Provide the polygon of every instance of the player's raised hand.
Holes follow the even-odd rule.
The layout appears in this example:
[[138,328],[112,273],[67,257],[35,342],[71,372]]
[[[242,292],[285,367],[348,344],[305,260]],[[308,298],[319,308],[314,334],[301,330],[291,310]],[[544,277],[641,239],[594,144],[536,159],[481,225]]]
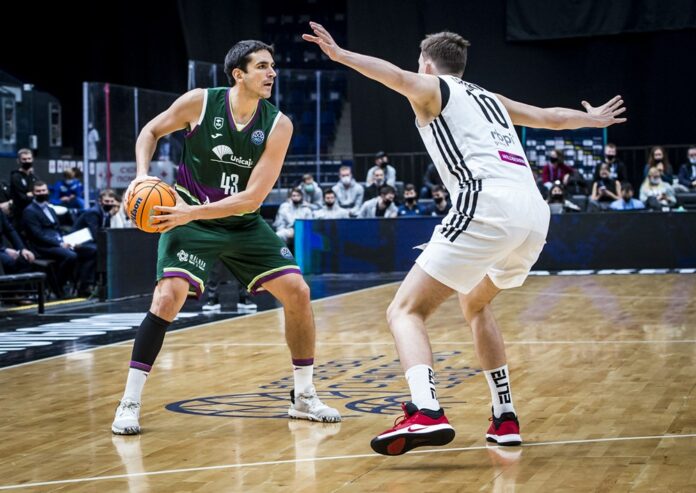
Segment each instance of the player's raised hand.
[[166,232],[178,226],[186,224],[194,219],[192,214],[193,212],[193,207],[189,205],[177,193],[177,201],[175,207],[161,206],[155,206],[154,209],[162,214],[150,216],[152,224],[160,227],[159,232]]
[[309,22],[310,26],[314,33],[314,35],[307,34],[303,34],[302,38],[307,41],[317,44],[326,55],[333,61],[337,61],[344,50],[338,46],[328,31],[321,25],[315,22]]
[[626,108],[623,106],[624,102],[619,94],[602,105],[597,107],[591,106],[588,102],[583,100],[581,103],[588,114],[598,117],[598,123],[597,127],[603,128],[618,123],[623,123],[628,119],[617,117],[626,111]]

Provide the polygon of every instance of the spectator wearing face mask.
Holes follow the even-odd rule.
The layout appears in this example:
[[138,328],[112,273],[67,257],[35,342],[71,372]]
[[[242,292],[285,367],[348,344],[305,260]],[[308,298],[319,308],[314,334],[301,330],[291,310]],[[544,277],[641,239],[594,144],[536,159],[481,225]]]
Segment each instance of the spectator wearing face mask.
[[337,200],[338,205],[342,208],[349,210],[352,216],[356,216],[359,209],[363,202],[365,191],[363,187],[353,177],[351,168],[348,166],[341,166],[339,170],[339,180],[332,188]]
[[53,196],[50,202],[56,205],[61,205],[67,208],[80,210],[84,210],[83,185],[76,177],[76,173],[75,169],[66,169],[63,174],[63,179],[58,181],[53,187]]
[[640,210],[645,209],[645,205],[640,201],[634,198],[634,191],[633,186],[629,183],[623,183],[621,187],[621,198],[611,203],[610,208],[612,210]]
[[397,213],[399,217],[419,216],[423,216],[426,214],[426,210],[424,206],[418,203],[418,197],[414,184],[406,184],[404,188],[404,202],[398,209]]
[[617,145],[608,142],[604,148],[604,156],[603,161],[596,165],[593,175],[593,179],[594,181],[598,180],[600,176],[599,172],[602,164],[607,164],[609,171],[609,177],[622,183],[627,180],[626,168],[623,162],[617,159]]
[[373,174],[373,182],[365,188],[364,196],[365,200],[373,199],[379,195],[379,191],[382,186],[386,184],[384,171],[381,169],[376,169]]
[[318,184],[314,180],[312,174],[304,174],[302,180],[302,182],[299,187],[303,196],[303,201],[315,210],[321,207],[322,203],[322,191]]
[[280,205],[274,223],[274,227],[278,236],[283,239],[286,243],[290,244],[294,238],[294,224],[297,219],[310,219],[314,216],[312,210],[308,204],[304,202],[301,188],[295,188],[290,190],[288,200]]
[[432,203],[426,210],[426,214],[432,216],[446,216],[451,208],[451,204],[448,197],[448,194],[444,187],[435,185],[432,190]]
[[363,203],[359,212],[358,217],[363,218],[372,218],[379,217],[392,218],[397,217],[398,210],[394,203],[395,195],[395,189],[388,185],[383,185],[379,191],[379,196],[369,200]]
[[564,163],[562,151],[554,149],[549,152],[548,159],[548,163],[542,168],[542,182],[547,189],[550,189],[555,181],[559,181],[565,184],[567,177],[571,175],[573,171],[573,169]]
[[680,185],[689,191],[696,191],[696,145],[691,145],[687,151],[687,156],[688,162],[681,165],[679,171],[678,179]]
[[662,181],[672,185],[673,183],[673,170],[666,152],[662,146],[655,146],[650,149],[648,161],[645,166],[643,176],[646,178],[650,169],[654,167],[660,167]]
[[564,188],[561,183],[558,181],[552,185],[547,198],[551,214],[559,214],[569,212],[579,212],[581,208],[569,200],[566,199]]
[[607,163],[600,164],[599,177],[593,184],[589,205],[589,211],[592,212],[608,210],[612,202],[619,199],[621,192],[619,181],[614,179],[610,178],[609,167]]
[[389,157],[384,151],[380,151],[375,155],[374,162],[374,166],[369,169],[366,178],[366,185],[369,186],[375,182],[376,178],[374,175],[376,170],[381,169],[384,173],[384,179],[386,184],[395,187],[396,185],[396,169],[389,164]]
[[317,219],[344,219],[350,217],[349,211],[339,206],[335,192],[331,189],[326,189],[324,192],[324,204],[321,209],[315,211],[314,216]]
[[112,227],[112,219],[119,211],[118,197],[115,191],[111,189],[106,189],[100,192],[98,202],[91,208],[82,213],[75,223],[74,228],[75,231],[85,228],[89,229],[93,239],[96,241],[99,230]]
[[33,160],[34,162],[33,152],[29,149],[24,148],[17,151],[17,161],[19,165],[18,169],[12,171],[10,177],[10,191],[13,203],[15,220],[20,221],[24,210],[33,200],[33,187],[37,179],[33,172]]
[[649,208],[653,210],[668,210],[676,205],[677,201],[672,186],[662,180],[660,172],[656,166],[649,168],[648,175],[641,186],[640,191],[640,200]]

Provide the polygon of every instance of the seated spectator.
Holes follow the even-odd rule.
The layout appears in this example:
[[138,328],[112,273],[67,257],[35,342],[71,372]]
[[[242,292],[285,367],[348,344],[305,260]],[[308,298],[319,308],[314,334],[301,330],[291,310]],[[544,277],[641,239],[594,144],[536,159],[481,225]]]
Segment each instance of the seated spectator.
[[386,185],[387,184],[395,188],[396,184],[396,169],[389,164],[389,158],[384,151],[380,151],[375,155],[374,162],[374,166],[368,170],[366,178],[366,185],[369,186],[375,182],[375,178],[374,174],[376,170],[381,169],[384,173]]
[[304,203],[302,191],[299,187],[290,190],[288,200],[280,205],[274,223],[276,234],[287,243],[290,244],[294,238],[294,224],[296,219],[310,219],[314,216],[312,210],[308,203]]
[[621,189],[621,198],[611,203],[610,208],[612,210],[640,210],[645,208],[645,205],[640,201],[634,198],[634,191],[633,186],[627,182],[622,184]]
[[338,204],[341,208],[349,210],[352,216],[356,216],[359,209],[363,202],[365,192],[363,186],[356,182],[352,175],[352,169],[348,166],[341,166],[339,170],[339,182],[334,185],[332,189],[335,194]]
[[446,216],[451,208],[451,204],[448,197],[448,194],[445,188],[441,186],[435,186],[432,190],[432,196],[433,202],[430,206],[426,208],[426,215],[435,216]]
[[76,169],[66,169],[63,173],[63,179],[56,182],[53,188],[53,195],[50,203],[57,205],[61,205],[69,209],[74,209],[80,211],[84,209],[84,201],[83,197],[84,193],[82,183],[76,177]]
[[558,181],[552,186],[547,199],[551,214],[559,214],[569,212],[579,212],[581,208],[569,200],[566,199],[565,191],[560,181]]
[[114,200],[116,212],[111,216],[110,221],[110,228],[114,229],[133,228],[134,226],[127,213],[125,209],[125,203],[121,202],[120,198],[117,194]]
[[333,189],[326,189],[324,192],[324,204],[321,209],[315,211],[314,216],[317,219],[342,219],[349,218],[350,214],[348,210],[341,207],[337,204],[337,198]]
[[99,193],[99,198],[96,204],[91,208],[83,212],[76,221],[73,230],[76,231],[85,228],[89,229],[93,239],[96,241],[99,230],[111,227],[111,220],[118,212],[119,205],[117,199],[117,195],[115,191],[111,189],[106,189]]
[[0,213],[4,214],[7,218],[12,215],[12,199],[11,195],[10,186],[6,181],[0,181]]
[[399,207],[397,213],[399,217],[418,216],[424,216],[426,213],[426,208],[422,205],[418,203],[418,197],[414,184],[406,184],[404,188],[404,204]]
[[643,177],[647,178],[650,168],[659,166],[661,169],[662,181],[672,185],[673,183],[673,170],[666,152],[662,146],[653,146],[650,150],[648,161],[644,168]]
[[395,190],[392,186],[384,185],[379,189],[379,196],[369,200],[363,203],[359,211],[358,216],[360,218],[372,218],[379,217],[392,218],[397,217],[397,208],[394,203],[395,195]]
[[12,171],[10,177],[10,189],[13,205],[13,215],[17,224],[21,219],[23,210],[32,203],[33,197],[33,189],[34,183],[37,179],[33,172],[33,152],[29,149],[24,148],[17,151],[17,161],[19,165],[18,169]]
[[617,148],[615,144],[608,142],[604,148],[604,160],[596,165],[593,175],[593,180],[597,181],[600,176],[599,172],[602,164],[607,164],[609,169],[609,178],[617,180],[621,183],[625,182],[627,179],[626,168],[623,162],[617,159]]
[[365,188],[364,195],[365,200],[373,199],[379,195],[379,191],[382,186],[386,184],[385,179],[384,171],[381,169],[376,169],[373,174],[373,182]]
[[[0,214],[0,259],[4,274],[12,274],[28,272],[33,270],[32,264],[35,259],[33,252],[26,248],[20,236],[16,231],[8,218],[5,214]],[[4,246],[6,240],[13,248]]]
[[592,212],[608,210],[612,202],[618,200],[621,195],[621,189],[619,181],[614,179],[610,178],[609,167],[607,163],[601,163],[599,173],[599,179],[593,183],[592,192],[589,204],[589,211]]
[[305,174],[302,179],[302,183],[298,186],[303,196],[303,201],[314,210],[318,209],[322,204],[322,191],[319,185],[314,180],[312,174]]
[[48,202],[49,193],[47,184],[41,181],[35,181],[33,191],[34,200],[24,210],[22,221],[27,233],[27,237],[36,253],[41,257],[57,261],[57,273],[60,290],[57,294],[60,298],[66,294],[62,291],[68,281],[74,281],[77,273],[77,290],[79,295],[89,295],[91,291],[88,281],[94,270],[95,258],[95,251],[91,248],[82,248],[78,245],[71,245],[65,242],[59,226],[58,217]]
[[572,173],[573,169],[564,163],[562,151],[557,149],[554,149],[549,152],[548,159],[548,163],[542,168],[542,182],[547,189],[550,189],[555,181],[560,181],[565,184],[567,177]]
[[588,183],[579,171],[573,168],[571,174],[567,176],[566,181],[564,188],[567,195],[589,195],[591,192],[591,187],[588,186]]
[[688,148],[687,153],[688,162],[681,165],[679,170],[678,179],[681,186],[688,191],[696,192],[696,145],[693,145]]
[[641,186],[640,191],[640,200],[649,208],[653,210],[661,210],[666,211],[675,206],[677,202],[674,191],[671,185],[662,180],[660,172],[657,167],[653,167],[648,171],[648,175]]
[[432,188],[437,185],[442,187],[443,183],[435,165],[431,161],[428,165],[425,173],[423,179],[423,187],[421,188],[420,197],[424,199],[427,198],[432,198]]

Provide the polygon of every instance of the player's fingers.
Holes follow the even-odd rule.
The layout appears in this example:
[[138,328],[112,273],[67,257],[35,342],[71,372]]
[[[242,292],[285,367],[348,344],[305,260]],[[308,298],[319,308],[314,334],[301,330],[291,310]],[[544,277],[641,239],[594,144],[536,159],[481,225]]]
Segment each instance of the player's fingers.
[[612,113],[613,116],[616,116],[625,112],[626,110],[626,108],[624,107],[619,108],[621,109],[615,110]]
[[153,209],[159,212],[171,213],[176,211],[176,207],[164,206],[157,205],[153,207]]
[[588,109],[592,107],[591,106],[590,103],[584,100],[582,102],[581,100],[581,104],[584,108]]
[[610,105],[611,110],[612,109],[615,109],[623,105],[624,103],[625,102],[621,99],[617,100],[619,101],[616,101]]
[[616,118],[614,119],[615,123],[623,123],[627,121],[627,118]]
[[320,39],[319,37],[310,35],[311,34],[303,34],[302,37],[305,40],[311,42],[318,43]]

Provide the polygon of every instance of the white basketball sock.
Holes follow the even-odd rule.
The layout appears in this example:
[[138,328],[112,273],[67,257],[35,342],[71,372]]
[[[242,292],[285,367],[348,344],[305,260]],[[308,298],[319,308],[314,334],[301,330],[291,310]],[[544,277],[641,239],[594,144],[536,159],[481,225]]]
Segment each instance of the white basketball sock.
[[491,394],[494,415],[498,418],[502,413],[509,412],[515,412],[511,393],[509,377],[509,370],[507,364],[498,368],[490,370],[484,370],[484,374],[488,383]]
[[420,409],[428,409],[436,411],[440,409],[440,405],[437,399],[435,388],[434,370],[426,364],[420,364],[412,367],[407,370],[405,375],[408,382],[411,393],[411,401]]
[[142,391],[148,375],[148,372],[134,368],[130,368],[128,374],[126,386],[122,400],[131,400],[140,403]]
[[302,365],[304,366],[293,365],[294,389],[294,394],[296,398],[302,393],[308,390],[308,388],[312,386],[313,376],[313,365]]

